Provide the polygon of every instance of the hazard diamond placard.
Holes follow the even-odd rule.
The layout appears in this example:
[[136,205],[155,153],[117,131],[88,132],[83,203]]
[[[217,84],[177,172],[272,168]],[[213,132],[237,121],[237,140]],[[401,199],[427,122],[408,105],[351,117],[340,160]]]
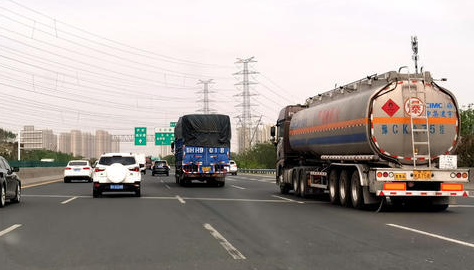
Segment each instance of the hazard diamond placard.
[[382,108],[391,118],[400,108],[393,100],[389,99],[384,105]]

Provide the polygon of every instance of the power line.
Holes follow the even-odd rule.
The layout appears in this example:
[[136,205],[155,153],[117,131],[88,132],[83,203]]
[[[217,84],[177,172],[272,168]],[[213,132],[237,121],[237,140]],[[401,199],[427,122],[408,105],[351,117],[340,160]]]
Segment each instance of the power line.
[[[99,35],[69,24],[45,14],[38,11],[34,9],[21,4],[12,0],[8,0],[12,3],[18,6],[40,15],[44,17],[54,21],[56,23],[60,23],[71,28],[81,32],[107,41],[124,47],[139,51],[167,59],[175,61],[182,62],[181,64],[189,64],[207,66],[223,68],[229,68],[231,67],[205,63],[195,61],[191,61],[168,56],[160,54],[128,45]],[[56,31],[59,28],[55,27]],[[164,62],[166,60],[160,59]],[[145,57],[150,57],[149,55]]]

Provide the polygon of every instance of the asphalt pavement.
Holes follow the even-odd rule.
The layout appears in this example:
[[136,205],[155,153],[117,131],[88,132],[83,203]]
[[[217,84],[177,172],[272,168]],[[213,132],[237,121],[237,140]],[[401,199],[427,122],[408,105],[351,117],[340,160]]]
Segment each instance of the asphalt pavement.
[[181,187],[175,184],[174,176],[152,176],[148,174],[143,179],[141,198],[123,194],[107,195],[101,198],[92,198],[92,184],[83,182],[71,183],[55,182],[23,189],[22,203],[8,205],[0,211],[0,269],[238,269],[474,269],[474,198],[464,198],[444,212],[420,212],[403,209],[378,212],[358,210],[331,205],[325,197],[305,199],[280,194],[272,176],[250,175],[228,176],[224,189],[197,183],[189,187]]

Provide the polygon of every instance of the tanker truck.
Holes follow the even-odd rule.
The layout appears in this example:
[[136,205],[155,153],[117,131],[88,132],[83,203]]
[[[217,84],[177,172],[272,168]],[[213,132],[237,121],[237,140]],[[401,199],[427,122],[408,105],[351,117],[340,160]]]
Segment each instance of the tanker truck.
[[282,194],[288,194],[292,189],[295,195],[305,197],[312,194],[328,193],[331,203],[360,209],[385,202],[397,205],[422,205],[434,210],[443,211],[454,201],[455,197],[468,196],[463,184],[469,180],[469,170],[457,168],[456,156],[452,154],[459,140],[460,122],[458,107],[455,97],[451,92],[437,84],[428,71],[414,74],[404,73],[400,70],[368,76],[362,79],[307,99],[305,104],[289,105],[281,110],[276,125],[271,131],[272,139],[277,146],[276,182]]

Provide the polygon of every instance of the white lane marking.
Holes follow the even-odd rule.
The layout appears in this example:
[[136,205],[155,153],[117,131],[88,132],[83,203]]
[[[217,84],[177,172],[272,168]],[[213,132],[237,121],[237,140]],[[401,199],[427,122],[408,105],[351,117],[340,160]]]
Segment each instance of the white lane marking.
[[206,223],[207,224],[203,224],[203,227],[209,231],[214,238],[218,240],[222,247],[236,260],[241,259],[245,260],[247,258],[238,250],[220,234],[217,230],[213,228],[210,224]]
[[281,198],[279,199],[285,200],[290,202],[294,202],[302,204],[306,203],[302,201],[298,201],[288,198],[275,195],[272,195],[272,197]]
[[184,204],[186,203],[184,199],[183,201],[183,198],[182,198],[178,195],[177,194],[175,198],[181,203]]
[[159,180],[163,183],[164,183],[164,180]]
[[466,246],[474,248],[474,244],[466,242],[451,238],[446,237],[439,235],[434,234],[419,230],[407,227],[395,224],[385,224],[392,227],[394,227],[410,231],[421,234],[447,241],[452,242],[457,244]]
[[448,207],[454,207],[469,208],[473,208],[474,206],[474,205],[451,205]]
[[236,179],[232,179],[226,178],[226,181],[238,181]]
[[76,195],[75,197],[73,197],[62,202],[60,203],[62,204],[66,204],[71,201],[78,198]]
[[0,232],[0,237],[18,228],[22,226],[22,224],[15,224],[1,231]]
[[165,186],[167,189],[171,189],[169,185],[165,184]]
[[[313,201],[304,201],[306,202],[292,200],[288,198],[281,199],[277,200],[273,199],[253,199],[231,198],[219,198],[213,197],[215,198],[195,197],[180,197],[183,201],[188,200],[216,201],[224,201],[247,202],[255,202],[278,203],[295,203],[293,202],[302,203],[327,204],[329,202]],[[24,196],[30,197],[49,198],[70,198],[72,195],[21,195]],[[139,199],[149,199],[170,200],[176,200],[178,197],[162,196],[143,196]],[[92,198],[92,196],[74,196],[80,198]]]
[[[20,196],[27,197],[36,197],[53,198],[69,198],[74,195],[35,195],[27,194],[23,194]],[[90,198],[93,196],[78,196],[80,195],[74,197],[81,198]]]
[[246,189],[246,188],[234,185],[231,185],[232,187],[237,188],[242,190]]

